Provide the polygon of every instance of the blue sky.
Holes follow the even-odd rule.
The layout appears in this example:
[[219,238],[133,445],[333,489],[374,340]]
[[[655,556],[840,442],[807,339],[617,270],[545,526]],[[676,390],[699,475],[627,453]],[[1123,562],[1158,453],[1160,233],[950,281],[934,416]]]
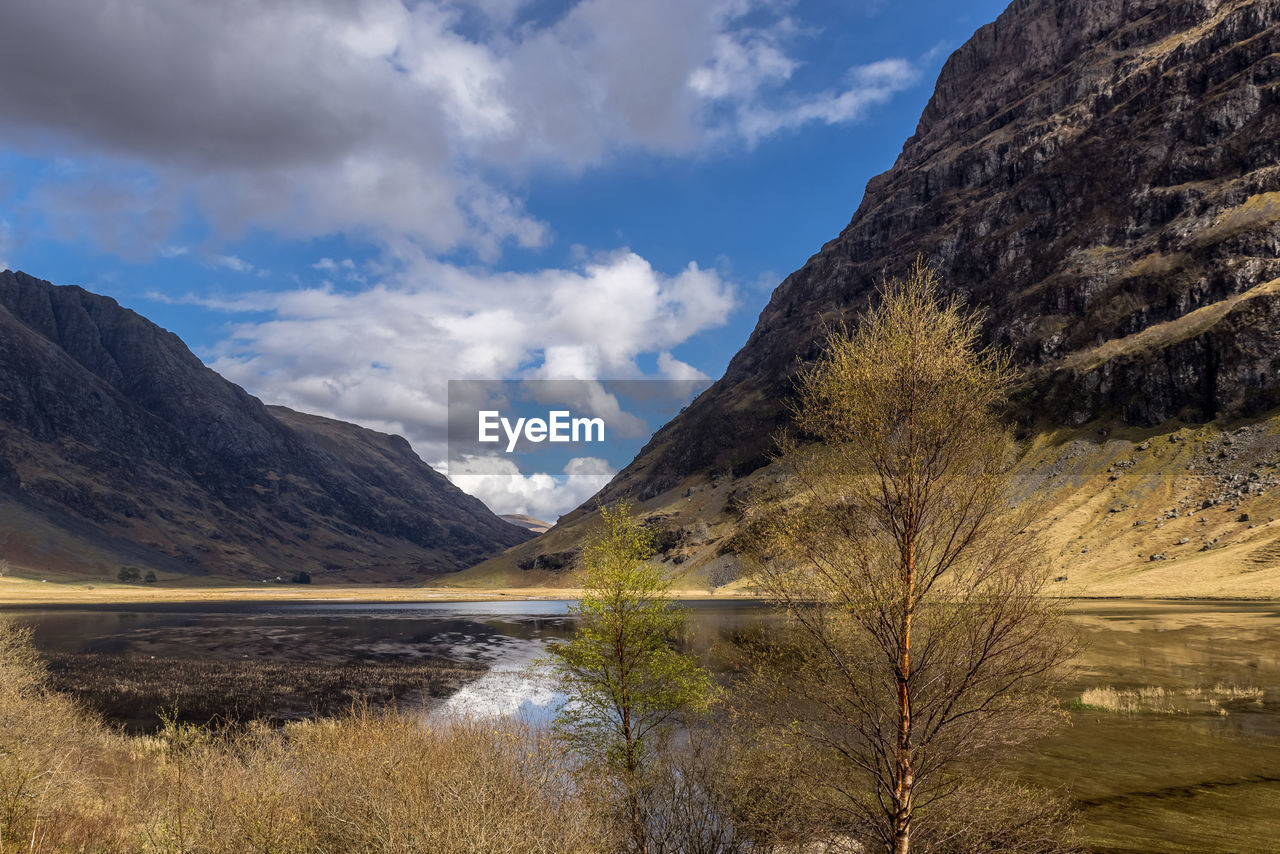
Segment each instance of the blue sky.
[[[0,265],[109,295],[181,336],[204,361],[264,400],[404,434],[432,464],[444,461],[445,382],[451,379],[600,379],[717,377],[746,338],[774,286],[849,222],[868,179],[889,167],[914,127],[945,57],[1003,9],[1003,2],[734,0],[461,0],[415,3],[398,0],[20,0],[1,5],[0,91]],[[582,501],[607,478],[532,477],[526,474],[458,482],[498,510],[553,517]]]

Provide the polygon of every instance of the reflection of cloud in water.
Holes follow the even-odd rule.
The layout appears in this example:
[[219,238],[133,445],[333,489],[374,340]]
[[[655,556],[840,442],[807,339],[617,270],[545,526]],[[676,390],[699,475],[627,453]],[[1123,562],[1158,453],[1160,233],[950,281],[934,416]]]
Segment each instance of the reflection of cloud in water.
[[489,671],[485,675],[463,687],[437,709],[436,714],[487,717],[518,717],[534,723],[548,723],[563,699],[563,694],[556,690],[551,676],[546,670],[535,665],[535,661],[545,655],[545,647],[540,640],[511,640],[504,645]]

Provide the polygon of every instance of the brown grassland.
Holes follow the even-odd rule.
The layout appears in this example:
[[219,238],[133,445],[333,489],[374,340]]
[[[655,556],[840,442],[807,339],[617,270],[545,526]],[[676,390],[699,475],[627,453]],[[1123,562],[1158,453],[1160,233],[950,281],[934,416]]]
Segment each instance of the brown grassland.
[[608,821],[587,797],[588,788],[572,784],[566,757],[545,733],[516,722],[454,720],[424,724],[421,718],[355,708],[339,718],[291,723],[279,729],[256,723],[219,732],[172,722],[154,736],[130,737],[104,725],[66,696],[51,691],[25,631],[10,623],[0,625],[0,852],[206,852],[210,854],[256,852],[568,852],[612,850]]

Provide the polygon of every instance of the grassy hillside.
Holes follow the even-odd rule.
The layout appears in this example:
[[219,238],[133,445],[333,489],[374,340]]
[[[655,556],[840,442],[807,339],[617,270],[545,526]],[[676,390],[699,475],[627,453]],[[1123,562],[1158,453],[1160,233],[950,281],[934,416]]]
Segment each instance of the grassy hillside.
[[[1174,421],[1157,428],[1142,429],[1097,422],[1074,428],[1047,428],[1022,441],[1016,465],[1019,501],[1034,503],[1038,520],[1030,531],[1043,542],[1054,592],[1066,596],[1115,596],[1241,598],[1280,596],[1280,415],[1271,412],[1266,418],[1194,426]],[[692,477],[638,507],[660,532],[661,555],[682,588],[736,590],[743,586],[729,540],[738,528],[737,508],[760,484],[781,474],[771,465],[741,479]],[[576,581],[575,545],[596,514],[582,514],[562,522],[542,536],[438,583],[460,587],[572,586]]]

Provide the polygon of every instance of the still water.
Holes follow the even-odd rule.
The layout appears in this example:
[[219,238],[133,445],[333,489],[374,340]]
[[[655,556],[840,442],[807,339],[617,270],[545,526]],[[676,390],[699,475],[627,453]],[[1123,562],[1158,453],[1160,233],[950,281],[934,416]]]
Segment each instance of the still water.
[[[1068,610],[1082,641],[1074,679],[1062,701],[1071,704],[1071,726],[1039,744],[1018,772],[1039,783],[1067,788],[1084,813],[1094,851],[1280,851],[1280,603],[1116,601],[1077,603]],[[545,721],[560,699],[545,677],[528,666],[542,654],[547,640],[566,637],[573,629],[567,601],[504,601],[476,603],[154,605],[147,607],[11,611],[33,627],[37,647],[59,653],[98,652],[132,657],[251,658],[273,661],[344,662],[432,657],[482,664],[485,674],[429,707],[429,713],[516,714]],[[713,669],[719,658],[716,651],[736,629],[774,618],[765,605],[738,600],[689,602],[692,647]]]
[[[11,615],[32,627],[37,648],[50,653],[106,653],[143,661],[149,658],[234,659],[319,662],[374,661],[437,658],[482,665],[486,673],[431,709],[436,714],[520,715],[535,722],[548,720],[561,699],[544,674],[531,666],[544,655],[546,641],[571,636],[570,600],[451,603],[331,604],[327,603],[172,605],[10,611]],[[769,618],[769,610],[759,602],[689,602],[692,646],[713,667],[718,640],[736,627]]]

